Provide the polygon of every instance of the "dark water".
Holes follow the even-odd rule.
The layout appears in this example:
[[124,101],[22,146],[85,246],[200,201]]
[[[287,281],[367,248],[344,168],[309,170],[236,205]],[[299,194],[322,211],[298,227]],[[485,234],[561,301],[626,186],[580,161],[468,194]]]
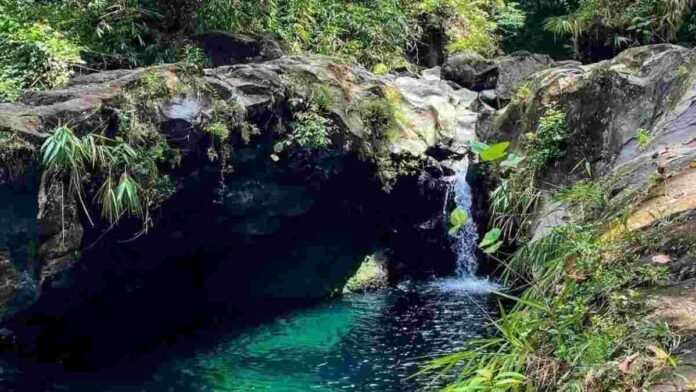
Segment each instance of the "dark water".
[[411,377],[429,358],[457,351],[467,339],[479,337],[486,333],[484,311],[491,312],[495,308],[493,298],[484,292],[489,286],[486,282],[467,279],[453,280],[434,283],[402,284],[400,288],[380,293],[358,295],[329,301],[307,308],[289,312],[266,323],[226,333],[192,353],[170,357],[155,365],[154,372],[137,376],[115,372],[80,374],[57,371],[38,366],[1,362],[0,390],[13,391],[139,392],[210,391],[263,391],[286,392],[318,391],[322,392],[343,391],[414,391],[437,389],[445,380],[431,384],[432,376]]

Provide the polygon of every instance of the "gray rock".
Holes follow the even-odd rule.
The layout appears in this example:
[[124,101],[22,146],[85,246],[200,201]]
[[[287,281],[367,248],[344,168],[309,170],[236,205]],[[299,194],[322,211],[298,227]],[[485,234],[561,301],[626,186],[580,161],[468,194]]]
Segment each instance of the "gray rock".
[[[86,214],[79,199],[67,190],[62,176],[49,170],[42,173],[35,192],[36,254],[31,270],[14,269],[0,258],[0,271],[8,280],[0,289],[0,306],[18,305],[1,320],[15,332],[13,313],[47,312],[62,324],[88,319],[98,324],[101,318],[85,316],[79,312],[99,312],[88,305],[95,296],[117,302],[137,297],[141,290],[175,296],[174,302],[188,303],[188,298],[157,275],[162,269],[189,283],[194,274],[209,303],[228,303],[240,308],[256,302],[248,298],[271,300],[323,297],[342,285],[381,238],[388,238],[401,264],[388,268],[422,270],[440,268],[451,260],[442,211],[445,181],[476,136],[476,93],[431,76],[393,75],[375,76],[359,66],[349,67],[327,56],[285,56],[276,60],[223,66],[193,73],[189,66],[166,65],[143,69],[111,71],[79,76],[63,89],[25,95],[17,104],[0,104],[0,128],[16,134],[36,149],[57,124],[69,124],[78,136],[108,124],[107,131],[118,134],[124,96],[133,88],[143,89],[142,75],[154,71],[168,90],[163,94],[138,90],[149,121],[179,153],[180,166],[159,168],[172,182],[174,197],[166,195],[150,213],[155,229],[144,235],[139,219],[125,217],[113,227],[99,217],[98,207],[91,200],[101,184],[100,172],[84,179]],[[288,140],[289,98],[308,99],[321,87],[329,97],[321,113],[331,120],[330,147],[316,151],[293,146],[280,153],[273,148],[278,141]],[[234,172],[221,176],[220,160],[208,159],[212,140],[201,127],[221,103],[238,106],[234,112],[260,131],[247,143],[237,128],[230,135],[230,155],[224,158]],[[396,126],[391,135],[377,135],[362,118],[361,107],[376,100]],[[171,266],[184,258],[187,264],[195,259],[195,274]],[[38,340],[21,335],[16,338],[24,343]],[[395,184],[392,193],[387,192],[387,179]],[[77,316],[63,320],[67,308]],[[384,222],[399,222],[386,229]],[[62,334],[78,329],[65,327]]]
[[553,61],[549,55],[530,54],[528,55],[521,55],[505,56],[495,59],[495,62],[498,67],[498,75],[495,90],[497,97],[503,101],[507,101],[511,100],[513,94],[523,83],[527,77],[537,72],[553,65]]
[[206,55],[215,67],[234,64],[273,60],[282,57],[284,54],[276,40],[270,36],[254,36],[223,31],[210,31],[200,34],[196,37],[200,43],[204,50]]
[[495,88],[498,75],[498,67],[494,61],[487,59],[480,55],[474,52],[463,52],[450,55],[442,66],[442,78],[456,83],[467,89],[478,91]]
[[435,67],[431,68],[421,71],[421,77],[426,80],[440,80],[442,71],[440,66]]
[[479,97],[484,103],[488,105],[493,107],[497,107],[498,105],[498,97],[496,93],[496,90],[485,90],[481,92],[480,91]]
[[[536,132],[540,119],[544,114],[548,105],[555,105],[565,110],[567,135],[562,148],[566,151],[563,158],[550,163],[538,173],[540,188],[569,186],[587,177],[586,171],[577,168],[585,162],[591,163],[593,177],[602,177],[611,197],[610,206],[624,206],[649,189],[658,169],[666,176],[679,176],[696,157],[696,145],[692,142],[696,131],[695,87],[693,82],[696,71],[691,65],[696,53],[683,47],[671,45],[654,45],[625,50],[614,59],[586,66],[571,64],[539,71],[526,79],[531,91],[525,99],[516,99],[503,110],[496,114],[492,131],[484,137],[490,141],[508,140],[513,142],[513,148],[519,148],[524,134]],[[650,140],[647,146],[639,147],[636,134],[640,128],[649,132]],[[539,226],[536,238],[553,225],[544,223]],[[539,215],[553,217],[553,212],[544,210]]]

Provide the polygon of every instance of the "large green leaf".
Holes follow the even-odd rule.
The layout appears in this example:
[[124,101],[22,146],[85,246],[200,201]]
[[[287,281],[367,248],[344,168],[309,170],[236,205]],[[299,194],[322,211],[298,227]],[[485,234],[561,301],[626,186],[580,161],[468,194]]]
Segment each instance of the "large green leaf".
[[488,147],[480,155],[482,160],[488,162],[495,161],[502,158],[506,157],[506,151],[510,144],[509,142],[501,142]]
[[503,244],[503,241],[499,241],[495,243],[482,249],[482,251],[486,254],[492,254],[496,252]]
[[484,238],[479,245],[479,247],[483,252],[487,254],[491,254],[495,252],[502,246],[503,242],[498,240],[503,232],[498,228],[494,228],[485,234]]
[[501,292],[495,290],[491,290],[491,292],[499,296],[512,300],[516,302],[535,309],[545,312],[549,312],[549,307],[544,303],[540,301],[532,301],[528,300]]
[[456,234],[461,228],[461,227],[465,225],[468,219],[468,214],[462,208],[456,207],[458,208],[454,209],[450,215],[450,227],[449,234],[452,235]]
[[502,233],[502,230],[498,228],[494,228],[486,233],[484,237],[484,238],[478,246],[482,248],[494,244],[499,239]]

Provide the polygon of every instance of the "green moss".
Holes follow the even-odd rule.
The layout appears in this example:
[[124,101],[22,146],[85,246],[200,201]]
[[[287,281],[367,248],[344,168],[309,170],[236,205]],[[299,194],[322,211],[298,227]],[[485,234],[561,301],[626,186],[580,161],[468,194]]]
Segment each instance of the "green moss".
[[0,165],[8,169],[11,176],[20,175],[23,173],[26,168],[26,162],[34,153],[35,147],[30,143],[18,136],[16,132],[0,130]]
[[343,290],[344,293],[355,293],[373,289],[385,288],[388,284],[387,275],[385,268],[379,260],[377,255],[372,255],[365,258],[356,272],[347,282]]
[[386,136],[389,141],[392,142],[398,139],[401,133],[401,128],[412,129],[413,125],[408,119],[405,105],[403,99],[403,97],[398,88],[389,86],[384,88],[384,97],[390,107],[391,115],[395,124],[392,127],[388,128]]
[[526,101],[531,95],[533,93],[531,84],[527,83],[525,83],[520,86],[517,90],[513,96],[513,100],[517,102],[522,101]]
[[387,141],[392,141],[396,139],[400,133],[398,106],[394,103],[398,98],[393,93],[389,99],[385,98],[374,98],[365,100],[360,104],[359,113],[364,125],[364,129],[368,132],[374,142]]
[[324,111],[328,111],[335,105],[335,101],[332,95],[331,90],[331,86],[327,83],[321,83],[313,86],[311,94],[311,99],[316,106],[320,109]]
[[671,81],[673,86],[669,94],[670,109],[674,111],[684,95],[688,92],[692,85],[696,74],[696,59],[690,58],[686,63],[679,66]]
[[386,87],[382,92],[382,97],[370,98],[360,102],[357,110],[364,127],[365,139],[369,142],[361,152],[363,158],[373,161],[377,166],[378,176],[384,185],[385,190],[389,191],[399,177],[413,174],[422,166],[422,162],[418,157],[403,153],[397,157],[391,153],[390,148],[401,136],[404,128],[411,126],[407,118],[402,96],[396,88]]
[[153,67],[145,70],[138,80],[135,88],[129,89],[130,93],[139,96],[143,99],[170,98],[172,94],[173,81],[172,75],[159,67]]
[[379,76],[379,75],[383,75],[389,72],[389,68],[386,64],[382,63],[377,63],[372,69],[372,73]]

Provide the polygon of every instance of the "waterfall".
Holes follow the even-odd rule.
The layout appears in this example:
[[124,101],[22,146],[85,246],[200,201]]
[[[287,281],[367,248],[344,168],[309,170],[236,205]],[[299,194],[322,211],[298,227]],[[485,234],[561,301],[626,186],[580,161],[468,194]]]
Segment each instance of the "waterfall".
[[472,217],[472,194],[471,189],[466,179],[466,170],[459,170],[455,177],[453,184],[454,190],[454,200],[458,208],[463,210],[468,214],[469,218],[464,226],[455,236],[456,266],[455,273],[458,278],[474,277],[478,266],[478,262],[476,256],[476,252],[479,236],[477,227]]
[[437,288],[447,291],[459,291],[479,293],[486,293],[499,287],[488,279],[477,277],[478,262],[476,252],[479,240],[479,235],[477,226],[473,219],[472,200],[473,202],[472,191],[466,179],[468,168],[467,160],[463,160],[460,164],[446,189],[443,210],[445,220],[449,222],[450,200],[452,196],[457,207],[465,211],[469,218],[464,226],[454,236],[454,248],[456,256],[455,277],[437,280],[433,283]]

